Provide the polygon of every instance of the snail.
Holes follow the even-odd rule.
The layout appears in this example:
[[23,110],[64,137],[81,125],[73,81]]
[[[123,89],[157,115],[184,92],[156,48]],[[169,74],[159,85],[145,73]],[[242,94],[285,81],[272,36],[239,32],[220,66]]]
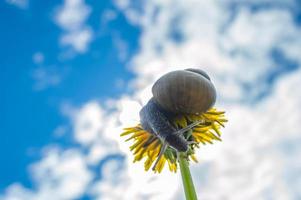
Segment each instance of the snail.
[[139,112],[140,118],[140,123],[143,129],[156,136],[162,141],[163,145],[158,156],[157,162],[164,153],[168,146],[171,147],[179,152],[187,152],[189,142],[184,139],[183,134],[187,131],[200,123],[201,122],[195,122],[180,130],[173,126],[171,120],[174,116],[184,114],[195,114],[197,115],[205,112],[212,107],[216,99],[216,91],[208,75],[203,71],[199,69],[187,69],[183,70],[179,70],[170,72],[164,75],[155,82],[152,88],[153,97],[148,102]]

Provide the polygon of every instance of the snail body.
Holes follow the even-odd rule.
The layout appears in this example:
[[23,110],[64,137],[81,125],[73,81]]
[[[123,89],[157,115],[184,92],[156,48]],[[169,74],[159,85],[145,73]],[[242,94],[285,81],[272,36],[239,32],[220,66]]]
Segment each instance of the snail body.
[[183,152],[187,151],[188,147],[188,144],[186,140],[176,134],[176,129],[171,123],[168,118],[168,113],[160,108],[158,104],[155,101],[153,97],[141,110],[139,114],[141,119],[140,121],[143,128],[150,133],[155,135],[161,139],[162,141],[166,141],[170,146],[178,150]]
[[[179,70],[167,73],[156,81],[152,88],[153,97],[149,101],[139,112],[141,125],[146,131],[160,138],[163,143],[168,145],[180,152],[185,152],[188,148],[188,142],[178,133],[182,133],[185,131],[178,130],[171,124],[171,117],[176,115],[185,114],[200,114],[207,111],[214,104],[216,97],[216,92],[214,87],[210,80],[209,76],[203,71],[199,69],[188,69],[184,70]],[[160,154],[164,151],[162,147]],[[189,128],[193,128],[192,124]]]

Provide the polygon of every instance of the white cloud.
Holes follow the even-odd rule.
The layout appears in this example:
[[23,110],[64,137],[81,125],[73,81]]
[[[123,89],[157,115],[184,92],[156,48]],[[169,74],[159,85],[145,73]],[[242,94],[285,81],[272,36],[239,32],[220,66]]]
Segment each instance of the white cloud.
[[94,101],[90,101],[81,107],[77,108],[69,104],[64,104],[62,107],[62,113],[70,118],[73,130],[73,135],[75,142],[86,148],[87,148],[88,152],[86,156],[86,159],[89,164],[94,165],[96,164],[105,157],[112,154],[120,153],[116,142],[116,138],[119,138],[119,134],[121,130],[119,126],[118,117],[115,113],[110,113],[101,106],[98,102]]
[[[256,97],[265,89],[267,76],[278,67],[271,56],[272,50],[277,49],[290,59],[295,60],[300,60],[299,56],[295,54],[301,51],[300,44],[301,40],[299,36],[301,32],[300,28],[294,24],[294,20],[290,11],[286,9],[274,8],[252,12],[246,4],[234,15],[229,7],[231,2],[222,4],[217,1],[203,1],[176,2],[166,1],[162,2],[152,1],[145,4],[142,12],[137,11],[129,6],[127,7],[121,7],[131,22],[132,20],[131,16],[133,12],[139,15],[135,20],[139,19],[139,23],[143,30],[140,41],[141,49],[137,55],[133,58],[133,69],[137,74],[138,78],[135,81],[138,88],[150,84],[153,79],[168,71],[175,69],[175,66],[190,66],[188,67],[198,66],[203,68],[209,73],[221,78],[215,80],[215,84],[219,88],[220,94],[225,100],[248,100]],[[179,42],[173,40],[169,35],[176,30],[184,38]],[[228,93],[229,89],[234,90],[236,94]],[[245,85],[249,85],[249,89],[245,90]],[[286,31],[283,30],[285,26]]]
[[86,24],[86,22],[91,12],[91,8],[87,5],[86,5],[84,0],[65,0],[64,5],[59,8],[56,13],[55,17],[55,21],[64,31],[61,37],[60,42],[62,46],[72,47],[76,52],[83,53],[87,51],[93,36],[93,32],[91,28]]
[[33,86],[33,89],[39,91],[41,91],[47,89],[47,88],[56,86],[61,83],[63,76],[55,67],[49,66],[51,67],[40,67],[36,69],[32,72],[32,78],[33,78],[35,82]]
[[123,62],[125,61],[128,55],[128,47],[127,42],[123,40],[120,36],[115,36],[114,38],[113,36],[113,41],[114,45],[116,48],[118,52],[118,54],[117,55],[119,60]]
[[35,52],[37,53],[34,53],[32,58],[34,63],[38,65],[38,64],[42,64],[43,63],[45,58],[43,53],[39,52]]
[[[299,138],[298,124],[301,120],[301,114],[294,110],[301,107],[301,96],[290,92],[295,86],[301,84],[301,70],[297,71],[282,78],[277,82],[271,95],[263,101],[252,106],[233,103],[225,105],[229,122],[224,131],[223,142],[208,146],[202,146],[198,152],[199,164],[192,164],[192,172],[199,197],[205,199],[269,199],[292,199],[299,193],[297,187],[300,183],[301,177],[295,174],[293,184],[285,181],[285,173],[291,173],[291,168],[298,172],[301,168],[301,162],[295,158],[299,155],[300,151],[295,149],[295,153],[288,158],[278,146],[285,144],[287,140]],[[179,176],[166,171],[159,175],[155,175],[149,172],[144,172],[142,163],[131,163],[132,157],[128,150],[128,144],[120,143],[121,150],[129,157],[125,167],[118,173],[111,173],[106,170],[101,171],[105,176],[92,187],[92,194],[101,199],[182,199],[184,195],[181,186],[181,180]],[[125,98],[119,101],[119,116],[122,124],[130,124],[135,122],[140,105]],[[107,162],[107,169],[114,170],[117,161]],[[116,137],[112,134],[112,140]]]
[[87,104],[78,111],[74,116],[73,122],[74,128],[74,132],[75,140],[83,145],[92,143],[96,139],[100,136],[102,130],[104,125],[102,122],[104,121],[104,112],[97,102],[92,102]]
[[[292,156],[288,159],[278,147],[291,138],[299,137],[298,123],[301,119],[300,113],[293,111],[297,107],[301,107],[301,96],[290,92],[295,86],[301,84],[301,70],[282,78],[277,82],[271,95],[263,101],[252,107],[235,103],[225,105],[229,121],[223,135],[223,142],[201,148],[198,152],[199,164],[192,164],[192,171],[197,189],[201,187],[199,196],[205,199],[221,199],[225,198],[238,199],[264,199],[270,196],[274,199],[291,199],[298,191],[297,186],[291,187],[289,183],[284,180],[284,173],[291,171],[287,167],[292,166],[296,169],[300,169],[300,162]],[[154,199],[182,199],[183,195],[179,176],[166,171],[159,175],[155,175],[149,172],[144,172],[142,163],[131,163],[132,157],[128,149],[129,144],[120,141],[120,149],[128,158],[125,167],[121,167],[121,160],[112,160],[106,162],[101,172],[103,177],[91,186],[89,193],[94,197],[100,199],[143,199],[147,198]],[[118,116],[122,126],[137,123],[140,105],[127,97],[124,97],[112,103],[116,105],[117,110],[108,116],[106,122],[110,119],[115,121]],[[110,153],[103,144],[94,144],[87,161],[93,164]],[[101,132],[106,138],[102,141],[116,141],[120,132],[117,124],[113,123],[112,127],[106,125]],[[92,110],[97,113],[101,113],[99,104],[89,103],[82,110]],[[90,114],[90,122],[101,120],[94,114]],[[149,98],[142,92],[139,96],[144,101]],[[294,185],[299,183],[301,177],[294,179]],[[81,113],[79,116],[89,115]],[[286,106],[279,107],[282,103]],[[115,170],[120,167],[120,171]],[[94,104],[93,110],[91,104]]]
[[89,15],[91,11],[91,9],[89,6],[85,5],[84,1],[80,0],[66,0],[63,6],[59,9],[57,14],[56,17],[56,21],[60,27],[61,27],[66,30],[76,30],[82,27]]
[[[301,197],[296,187],[300,185],[301,176],[295,172],[293,184],[286,180],[285,174],[291,170],[300,171],[300,162],[295,159],[286,159],[278,146],[288,140],[294,140],[299,138],[298,124],[301,120],[301,115],[295,110],[301,108],[301,96],[292,91],[295,86],[300,84],[301,78],[300,70],[282,77],[272,88],[272,94],[255,105],[241,104],[240,100],[256,97],[258,90],[263,90],[266,84],[265,79],[277,65],[270,54],[273,49],[280,49],[285,56],[301,65],[300,60],[300,29],[295,23],[289,10],[277,8],[262,9],[253,13],[246,5],[237,11],[236,15],[231,19],[231,11],[225,7],[226,3],[222,4],[212,1],[190,1],[186,3],[166,1],[162,2],[152,1],[145,4],[142,12],[138,12],[129,5],[120,7],[125,13],[130,21],[141,26],[143,30],[140,52],[133,58],[132,69],[137,75],[134,84],[138,93],[152,83],[159,76],[167,71],[188,67],[200,66],[211,74],[221,97],[230,101],[222,101],[227,110],[229,121],[225,130],[222,143],[211,146],[202,147],[199,151],[200,164],[193,166],[193,171],[200,198],[207,199],[292,199]],[[175,25],[179,26],[183,39],[179,41],[174,41],[168,36]],[[250,88],[246,90],[242,83],[249,84]],[[139,15],[133,22],[132,13]],[[175,17],[179,18],[178,22],[172,23]],[[177,194],[175,190],[168,191]],[[290,168],[290,164],[295,167]]]
[[127,167],[120,169],[120,165],[117,160],[107,161],[102,171],[103,177],[100,181],[96,182],[92,188],[91,194],[97,199],[104,199],[108,200],[115,199],[135,199],[139,200],[146,199],[171,199],[179,186],[179,182],[177,181],[179,177],[175,174],[165,173],[159,175],[155,175],[151,173],[145,173],[142,165],[133,165],[131,161],[127,162]]
[[56,128],[55,129],[53,132],[53,135],[58,138],[64,136],[68,130],[67,126],[61,125]]
[[[211,148],[199,151],[200,163],[209,164],[208,171],[207,183],[200,183],[196,181],[197,185],[202,189],[200,195],[207,199],[220,199],[224,198],[239,199],[270,199],[266,195],[273,199],[292,199],[298,191],[290,188],[296,183],[289,183],[285,181],[285,171],[289,171],[286,161],[281,154],[281,150],[277,146],[292,138],[299,138],[300,131],[296,128],[301,119],[301,114],[294,112],[294,108],[301,106],[301,96],[297,94],[291,94],[290,91],[297,84],[301,83],[300,74],[301,76],[301,70],[280,80],[277,84],[272,95],[264,101],[253,107],[238,105],[228,105],[228,113],[229,123],[224,132],[223,141],[213,156],[209,158],[205,155],[210,152]],[[297,166],[300,171],[300,161],[294,159],[293,166]],[[200,174],[201,165],[194,169],[196,174]],[[300,181],[301,177],[297,174],[294,175],[298,176],[295,181]],[[201,159],[204,155],[206,159]],[[288,121],[287,116],[290,116]]]
[[116,19],[117,18],[117,14],[116,11],[108,9],[109,10],[106,10],[102,13],[101,18],[101,24],[104,25],[105,25],[110,22]]
[[6,196],[2,199],[9,200],[42,200],[59,199],[63,200],[76,199],[80,198],[84,193],[93,176],[91,172],[88,169],[83,156],[82,153],[75,149],[71,149],[64,151],[58,149],[53,147],[48,150],[45,154],[44,158],[40,161],[31,166],[31,173],[34,180],[36,187],[33,191],[25,188],[19,184],[14,184],[6,189]]
[[24,9],[28,8],[29,3],[28,0],[6,0],[6,2],[19,8]]
[[92,39],[92,30],[89,28],[83,28],[83,29],[75,31],[69,32],[71,33],[66,34],[61,37],[61,44],[64,45],[68,46],[68,45],[72,46],[75,50],[81,53],[85,52],[88,50],[88,46],[90,43]]

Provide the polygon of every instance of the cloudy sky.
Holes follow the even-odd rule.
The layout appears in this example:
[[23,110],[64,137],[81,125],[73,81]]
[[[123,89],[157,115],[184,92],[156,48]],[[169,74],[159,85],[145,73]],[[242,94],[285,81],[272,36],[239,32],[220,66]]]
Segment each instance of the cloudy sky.
[[199,198],[206,200],[255,200],[297,200],[301,198],[301,132],[298,127],[301,121],[301,2],[292,0],[238,0],[135,1],[125,0],[103,1],[66,0],[62,1],[5,0],[0,2],[0,65],[1,69],[0,78],[0,200],[67,200],[71,199],[134,200],[179,200],[183,199],[180,176],[166,170],[158,175],[144,171],[141,163],[132,164],[133,158],[128,150],[129,145],[119,137],[122,127],[139,123],[138,113],[141,107],[151,96],[150,86],[159,77],[168,71],[190,67],[199,67],[208,72],[218,91],[217,107],[227,112],[228,123],[222,135],[223,142],[201,147],[197,154],[199,164],[190,164]]

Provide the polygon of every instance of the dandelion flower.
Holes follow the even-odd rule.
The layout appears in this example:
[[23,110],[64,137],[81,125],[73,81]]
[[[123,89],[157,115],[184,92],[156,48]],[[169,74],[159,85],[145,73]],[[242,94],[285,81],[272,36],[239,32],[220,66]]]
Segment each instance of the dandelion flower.
[[[200,123],[184,134],[184,138],[189,142],[189,149],[186,153],[188,159],[197,162],[195,155],[195,150],[201,146],[199,145],[213,144],[214,141],[221,141],[221,135],[220,128],[224,127],[224,123],[227,122],[223,111],[219,111],[213,108],[202,114],[198,115],[180,115],[176,116],[172,119],[172,123],[177,129],[181,129],[187,127],[187,125],[200,121]],[[127,137],[126,141],[131,141],[134,143],[130,146],[130,150],[133,152],[134,158],[134,162],[144,160],[144,166],[146,171],[149,170],[152,165],[157,158],[162,147],[163,143],[160,139],[153,134],[143,129],[141,125],[139,124],[133,127],[124,128],[124,132],[120,135]],[[167,162],[170,172],[176,172],[178,167],[177,160],[177,151],[171,147],[168,147],[163,155],[158,162],[158,163],[153,170],[160,173],[164,167]]]

